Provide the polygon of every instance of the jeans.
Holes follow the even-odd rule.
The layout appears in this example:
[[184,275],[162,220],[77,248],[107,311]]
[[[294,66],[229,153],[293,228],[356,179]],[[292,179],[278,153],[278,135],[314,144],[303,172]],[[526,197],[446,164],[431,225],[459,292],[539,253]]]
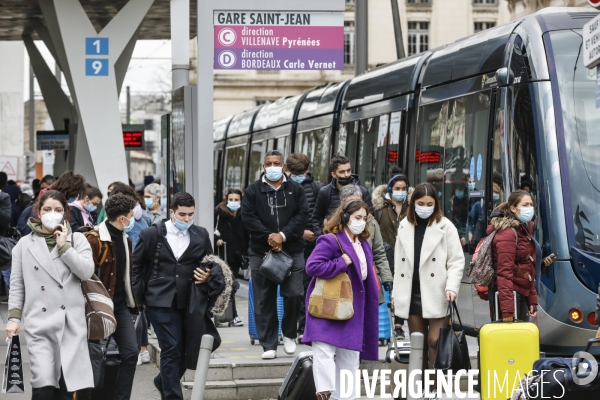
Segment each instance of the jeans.
[[144,312],[141,312],[138,318],[140,318],[136,330],[137,339],[138,347],[143,347],[148,346],[148,325],[146,316]]
[[8,296],[10,286],[11,268],[10,268],[4,271],[0,271],[1,274],[6,286],[6,291]]
[[[278,340],[278,328],[279,324],[277,312],[277,284],[265,277],[259,270],[263,257],[258,255],[250,253],[250,267],[252,271],[252,288],[255,301],[255,321],[259,340],[264,350],[277,350]],[[280,292],[284,302],[284,313],[282,323],[282,335],[293,340],[297,337],[298,319],[301,304],[304,300],[303,275],[305,264],[303,252],[292,255],[293,263],[291,274],[282,283]]]
[[154,381],[158,389],[162,391],[165,400],[183,400],[183,396],[180,381],[186,371],[185,362],[184,346],[185,342],[185,334],[184,323],[186,312],[175,308],[147,307],[146,313],[153,327],[161,349],[160,367],[160,371]]
[[117,304],[115,306],[115,316],[117,323],[117,329],[112,335],[118,347],[121,362],[119,366],[119,371],[116,386],[116,393],[115,400],[130,400],[139,351],[134,323],[132,320],[131,314],[125,304]]

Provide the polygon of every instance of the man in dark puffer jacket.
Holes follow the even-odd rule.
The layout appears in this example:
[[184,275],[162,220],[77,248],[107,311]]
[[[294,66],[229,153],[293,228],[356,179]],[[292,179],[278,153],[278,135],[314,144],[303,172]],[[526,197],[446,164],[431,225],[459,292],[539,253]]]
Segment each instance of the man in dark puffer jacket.
[[[323,185],[320,181],[315,181],[312,174],[308,171],[310,164],[310,160],[305,154],[299,153],[293,153],[286,159],[286,168],[289,173],[289,178],[302,186],[304,190],[308,204],[309,217],[312,214],[315,206],[318,193]],[[315,229],[310,219],[304,231],[303,237],[305,244],[304,256],[306,261],[311,254],[315,247]],[[298,333],[301,340],[304,330],[306,317],[303,301],[298,322],[299,322]],[[312,278],[304,270],[303,284],[305,293]]]

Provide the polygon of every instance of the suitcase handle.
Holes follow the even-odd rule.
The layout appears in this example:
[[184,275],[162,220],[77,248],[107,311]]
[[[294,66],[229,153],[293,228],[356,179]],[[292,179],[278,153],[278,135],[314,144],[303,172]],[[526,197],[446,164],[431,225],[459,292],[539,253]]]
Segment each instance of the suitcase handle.
[[[494,322],[503,322],[501,318],[499,316],[500,309],[499,304],[499,292],[500,291],[496,290],[495,295],[495,307],[496,321]],[[517,317],[517,295],[516,291],[513,291],[514,303],[514,322],[519,322],[518,318]]]
[[397,340],[396,335],[394,330],[393,332],[394,326],[394,318],[395,314],[394,312],[394,308],[391,301],[387,304],[389,311],[389,312],[391,332],[392,342],[394,346],[394,360],[399,363],[400,363],[400,356],[398,352]]
[[593,338],[589,340],[588,340],[587,344],[585,348],[585,352],[588,352],[593,344],[600,343],[600,338]]

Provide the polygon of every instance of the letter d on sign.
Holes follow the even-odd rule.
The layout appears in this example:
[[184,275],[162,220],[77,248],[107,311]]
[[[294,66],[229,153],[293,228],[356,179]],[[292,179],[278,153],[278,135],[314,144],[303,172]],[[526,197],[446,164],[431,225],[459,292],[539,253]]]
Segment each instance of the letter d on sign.
[[354,381],[354,377],[352,371],[344,369],[340,371],[340,393],[341,397],[348,397],[352,395],[353,391]]

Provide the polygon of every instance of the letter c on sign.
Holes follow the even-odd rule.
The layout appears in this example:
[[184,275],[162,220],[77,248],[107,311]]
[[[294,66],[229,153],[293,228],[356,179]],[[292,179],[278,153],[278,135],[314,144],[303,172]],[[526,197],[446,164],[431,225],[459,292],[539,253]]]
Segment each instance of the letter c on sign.
[[234,52],[227,50],[220,53],[218,61],[222,68],[232,68],[236,63],[236,56]]
[[224,28],[219,32],[218,39],[220,43],[224,46],[232,46],[235,42],[237,37],[235,32],[233,29],[229,28]]

